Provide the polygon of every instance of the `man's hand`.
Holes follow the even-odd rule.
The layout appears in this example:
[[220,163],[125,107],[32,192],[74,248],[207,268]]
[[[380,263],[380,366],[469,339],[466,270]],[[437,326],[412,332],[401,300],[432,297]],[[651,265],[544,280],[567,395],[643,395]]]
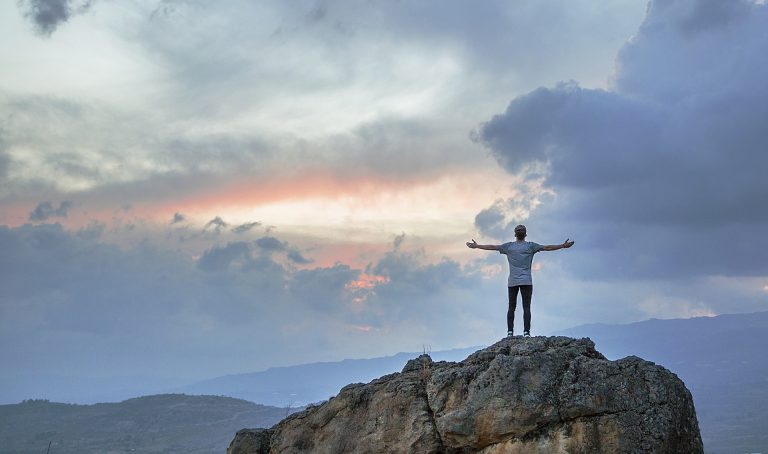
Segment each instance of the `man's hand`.
[[473,241],[466,243],[467,247],[472,248],[477,248],[478,246],[477,242],[473,239],[471,240]]
[[563,248],[570,248],[575,242],[568,239],[566,239],[566,240],[563,244]]

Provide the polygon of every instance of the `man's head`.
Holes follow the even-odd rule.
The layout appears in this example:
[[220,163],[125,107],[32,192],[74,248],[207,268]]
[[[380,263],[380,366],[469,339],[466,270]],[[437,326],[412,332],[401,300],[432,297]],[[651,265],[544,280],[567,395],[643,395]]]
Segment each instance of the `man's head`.
[[517,225],[514,229],[514,234],[517,240],[524,240],[527,235],[526,228],[524,225]]

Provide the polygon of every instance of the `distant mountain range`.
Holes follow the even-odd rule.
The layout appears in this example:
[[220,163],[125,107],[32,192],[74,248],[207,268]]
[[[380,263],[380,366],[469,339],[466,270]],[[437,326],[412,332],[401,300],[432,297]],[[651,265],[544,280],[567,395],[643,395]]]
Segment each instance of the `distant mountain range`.
[[768,453],[768,352],[768,312],[755,313],[686,319],[658,320],[654,319],[625,325],[612,325],[596,324],[580,326],[556,333],[573,337],[590,337],[596,344],[597,349],[611,359],[634,355],[660,364],[678,375],[692,392],[706,453]]
[[[172,392],[191,394],[222,395],[285,408],[319,402],[337,394],[340,389],[350,383],[359,382],[366,383],[374,379],[387,374],[400,371],[407,361],[420,355],[422,352],[401,353],[391,356],[367,359],[349,359],[333,362],[323,362],[292,366],[271,368],[261,372],[247,373],[224,376],[203,381],[187,386],[176,388]],[[460,361],[482,347],[465,348],[434,352],[429,352],[434,361]]]
[[269,427],[288,415],[286,409],[259,405],[242,400],[215,396],[158,395],[132,399],[117,403],[82,405],[54,403],[43,400],[29,400],[19,404],[0,405],[0,454],[46,453],[50,444],[50,454],[162,453],[166,454],[183,453],[195,454],[224,453],[237,430],[247,427]]

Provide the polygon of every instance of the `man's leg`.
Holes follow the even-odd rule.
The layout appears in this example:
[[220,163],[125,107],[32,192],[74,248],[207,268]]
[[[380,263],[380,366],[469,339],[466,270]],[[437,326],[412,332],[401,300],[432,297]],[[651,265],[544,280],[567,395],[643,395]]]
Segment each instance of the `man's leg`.
[[507,317],[508,332],[513,332],[514,326],[514,312],[515,314],[517,295],[519,286],[514,286],[512,287],[508,287],[508,292],[509,304],[508,308]]
[[519,285],[523,304],[524,320],[524,333],[530,333],[531,315],[530,307],[531,305],[533,285]]

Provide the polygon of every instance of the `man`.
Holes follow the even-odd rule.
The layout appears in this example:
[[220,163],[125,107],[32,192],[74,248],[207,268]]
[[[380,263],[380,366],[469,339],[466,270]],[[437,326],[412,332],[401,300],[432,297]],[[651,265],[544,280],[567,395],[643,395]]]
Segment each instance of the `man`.
[[507,256],[510,272],[508,280],[508,289],[509,305],[507,315],[508,336],[512,336],[514,328],[514,314],[516,307],[518,290],[522,297],[524,321],[523,337],[530,337],[530,307],[533,287],[532,285],[531,266],[534,254],[540,251],[553,251],[565,248],[569,248],[575,243],[568,239],[562,244],[545,246],[532,242],[525,241],[527,234],[525,225],[517,225],[514,230],[516,241],[497,245],[480,245],[474,240],[466,243],[469,248],[489,250],[496,250]]

